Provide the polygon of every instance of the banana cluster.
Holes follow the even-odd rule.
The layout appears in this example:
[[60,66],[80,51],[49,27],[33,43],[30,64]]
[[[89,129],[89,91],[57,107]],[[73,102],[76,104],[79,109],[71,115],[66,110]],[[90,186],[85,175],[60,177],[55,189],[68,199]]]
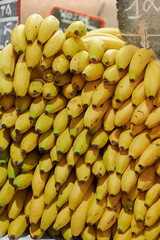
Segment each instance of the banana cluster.
[[81,21],[74,21],[64,33],[59,27],[59,21],[52,15],[43,18],[38,14],[32,14],[27,19],[25,24],[20,24],[13,29],[11,36],[11,43],[4,47],[0,54],[0,238],[7,234],[10,239],[19,238],[27,229],[32,239],[41,239],[46,231],[51,238],[61,237],[66,240],[70,240],[79,236],[84,240],[151,240],[159,240],[160,232],[160,71],[160,64],[153,50],[125,44],[116,28],[104,28],[87,32],[85,24]]

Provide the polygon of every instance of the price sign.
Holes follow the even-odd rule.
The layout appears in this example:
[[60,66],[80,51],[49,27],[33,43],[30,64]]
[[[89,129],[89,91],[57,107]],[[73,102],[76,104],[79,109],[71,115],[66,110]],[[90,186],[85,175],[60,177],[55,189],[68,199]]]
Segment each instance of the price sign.
[[14,27],[19,23],[20,13],[20,0],[0,0],[0,50],[2,50],[4,46],[6,46],[9,42],[10,44],[11,33]]
[[74,21],[77,21],[82,20],[86,25],[88,31],[93,30],[98,28],[103,27],[105,26],[105,22],[104,19],[97,17],[89,16],[85,14],[80,13],[66,9],[61,8],[57,7],[54,7],[51,12],[51,14],[55,16],[60,22],[60,27],[64,32],[70,24]]
[[159,58],[160,58],[160,27],[159,23],[160,17],[160,1],[158,0],[129,0],[131,1],[125,0],[117,0],[117,15],[118,23],[121,34],[122,37],[127,44],[133,44],[139,47],[152,48],[156,53]]

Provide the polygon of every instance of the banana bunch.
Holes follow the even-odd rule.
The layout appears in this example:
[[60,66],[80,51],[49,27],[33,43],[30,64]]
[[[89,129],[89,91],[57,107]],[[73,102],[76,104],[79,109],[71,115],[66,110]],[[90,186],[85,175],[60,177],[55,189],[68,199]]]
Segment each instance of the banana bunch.
[[86,26],[83,21],[76,21],[70,24],[64,33],[60,28],[58,19],[51,15],[44,18],[38,14],[32,14],[27,18],[26,22],[15,27],[11,35],[11,43],[4,47],[0,54],[0,238],[6,235],[11,239],[19,238],[26,230],[32,239],[41,239],[46,232],[53,239],[59,237],[66,240],[70,240],[77,237],[84,240],[131,240],[135,239],[158,240],[160,232],[160,111],[160,64],[153,50],[125,44],[117,28],[102,28],[87,32]]

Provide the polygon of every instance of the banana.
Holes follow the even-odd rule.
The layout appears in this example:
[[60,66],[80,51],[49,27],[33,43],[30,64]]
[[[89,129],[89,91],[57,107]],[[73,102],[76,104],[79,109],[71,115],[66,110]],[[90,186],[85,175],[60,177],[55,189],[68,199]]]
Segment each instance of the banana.
[[9,225],[10,222],[9,221],[8,216],[6,208],[4,211],[0,216],[0,236],[1,238],[6,235]]
[[40,228],[44,231],[46,230],[52,225],[56,218],[57,217],[58,209],[56,204],[57,198],[56,198],[48,205],[46,205],[42,214],[40,221]]
[[146,99],[146,96],[144,86],[144,81],[142,81],[139,83],[138,84],[134,90],[133,90],[131,98],[132,102],[135,106],[137,106],[141,103]]
[[10,183],[9,179],[7,179],[7,180],[4,184],[0,190],[0,208],[2,208],[6,206],[12,199],[14,196],[16,191],[14,186]]
[[[42,69],[40,67],[40,63],[39,63],[31,70],[31,74],[30,78],[31,80],[35,78],[39,78],[43,80],[43,78],[44,72],[48,70],[49,69],[42,71]],[[44,80],[46,80],[45,77]]]
[[85,226],[81,233],[81,236],[83,240],[95,240],[96,238],[96,230],[95,226]]
[[79,156],[85,153],[89,147],[91,140],[92,136],[88,134],[88,130],[87,129],[83,129],[75,139],[73,143],[73,151],[76,156]]
[[115,126],[114,127],[114,123],[115,113],[116,113],[112,105],[111,105],[106,112],[104,116],[103,123],[103,127],[105,131],[110,132],[113,130]]
[[7,175],[10,182],[12,183],[13,181],[19,173],[19,166],[18,165],[16,166],[14,165],[11,158],[10,158],[7,165]]
[[106,197],[108,191],[107,186],[107,180],[108,176],[106,173],[103,177],[99,178],[98,177],[97,184],[95,193],[96,195],[96,199],[97,201],[101,201],[102,199]]
[[20,190],[16,192],[16,193],[12,199],[7,206],[7,209],[9,220],[12,221],[17,218],[21,211],[22,211],[24,204],[25,203],[28,192],[28,189],[23,189],[25,190]]
[[37,224],[41,217],[43,213],[45,205],[44,202],[44,195],[43,190],[38,197],[34,197],[33,195],[30,203],[29,212],[29,222],[32,226],[32,224]]
[[108,192],[111,196],[115,196],[116,195],[120,192],[121,188],[121,175],[117,174],[114,170],[114,172],[109,173],[107,180],[107,186]]
[[144,202],[145,200],[145,192],[141,192],[137,197],[135,200],[134,207],[134,216],[137,222],[140,222],[145,220],[145,218],[147,211],[147,207],[146,207]]
[[151,207],[148,208],[145,218],[145,226],[150,227],[154,225],[158,220],[160,216],[160,210],[159,212],[160,204],[160,199],[159,199],[154,203],[153,203]]
[[143,130],[143,131],[136,135],[132,141],[129,147],[128,154],[129,158],[132,159],[136,159],[142,155],[146,148],[150,145],[151,141],[148,136],[148,130]]
[[131,234],[131,228],[129,228],[123,233],[119,233],[118,231],[115,233],[114,240],[120,240],[125,239],[123,240],[127,239],[125,240],[130,239],[131,239],[132,235]]
[[0,106],[1,110],[2,110],[6,111],[14,106],[16,98],[15,99],[15,95],[11,94],[7,95],[9,96],[5,96],[5,95],[1,97],[0,102]]
[[62,239],[69,240],[73,238],[73,236],[71,230],[70,224],[68,224],[66,225],[60,229],[62,237],[64,238]]
[[134,201],[136,199],[140,192],[139,191],[137,188],[137,183],[129,193],[127,193],[127,197],[129,201]]
[[55,182],[56,186],[60,186],[66,181],[70,174],[71,170],[71,169],[68,165],[65,157],[64,154],[60,162],[56,164],[55,171],[54,170]]
[[143,233],[144,227],[145,229],[144,222],[145,221],[136,221],[134,214],[131,221],[131,228],[133,239],[135,238],[133,237],[137,238],[135,237],[140,235],[139,234]]
[[100,106],[104,103],[111,97],[112,97],[115,90],[116,86],[115,84],[110,85],[108,84],[103,83],[105,82],[101,82],[97,87],[94,92],[93,94],[91,103],[94,108],[95,106],[95,108]]
[[80,94],[79,94],[75,96],[71,99],[69,101],[67,104],[66,109],[67,107],[67,114],[69,119],[71,120],[71,119],[76,117],[80,115],[80,114],[87,108],[82,105],[81,96]]
[[28,226],[27,219],[26,221],[25,215],[22,211],[19,216],[9,224],[8,231],[8,237],[11,239],[15,239],[22,235],[24,233]]
[[76,181],[76,176],[74,171],[72,171],[69,176],[68,178],[60,188],[59,190],[57,199],[56,204],[57,207],[60,208],[66,203],[67,203],[71,192],[75,181]]
[[41,23],[41,24],[38,30],[38,43],[40,44],[44,44],[54,33],[55,32],[58,30],[60,22],[59,21],[55,16],[51,15],[50,15],[46,17],[45,17]]
[[53,131],[55,136],[59,136],[67,127],[69,123],[69,120],[67,116],[67,108],[64,108],[58,112],[55,117],[53,124]]
[[49,114],[57,112],[64,108],[67,104],[67,100],[60,92],[56,97],[48,101],[48,102],[45,107],[44,111],[45,113],[49,113]]
[[86,82],[81,92],[81,99],[82,105],[88,107],[91,103],[93,94],[95,90],[102,81],[101,79],[93,81],[89,82]]
[[103,28],[99,28],[89,31],[89,33],[88,31],[86,35],[94,33],[105,33],[117,36],[118,34],[119,36],[120,32],[118,28],[114,27],[101,27]]
[[55,220],[55,222],[54,222],[52,227],[54,228],[52,229],[59,230],[63,227],[67,225],[70,221],[71,219],[71,215],[72,213],[70,209],[69,210],[69,205],[67,202],[59,211]]
[[100,178],[104,176],[106,172],[106,169],[104,164],[103,161],[101,154],[99,154],[98,158],[96,160],[92,165],[92,172],[96,177],[100,177]]
[[[7,148],[9,145],[11,139],[10,136],[9,129],[2,128],[1,130],[0,128],[0,152],[2,152],[6,150],[7,150]],[[5,159],[1,159],[4,160],[6,159],[6,154],[1,153],[2,158],[3,158]],[[6,151],[5,153],[7,153]]]
[[[38,148],[40,153],[45,153],[52,148],[56,141],[56,138],[53,132],[53,130],[51,127],[49,130],[41,134],[38,141]],[[49,164],[46,164],[46,168],[48,166],[48,168],[50,165],[50,167],[53,166],[51,163],[52,162],[50,158],[50,162],[49,160],[50,163],[49,166],[47,165]]]
[[[89,32],[84,36],[81,38],[84,40],[88,39],[86,40],[90,39],[91,42],[91,39],[99,37],[103,37],[101,38],[106,37],[108,37],[113,39],[117,39],[119,37],[108,33],[102,32],[93,32],[91,31]],[[89,43],[88,44],[89,46]]]
[[62,47],[63,53],[65,54],[66,58],[70,60],[76,53],[82,50],[83,50],[87,51],[88,49],[86,45],[81,38],[72,37],[68,37],[70,38],[67,38]]
[[123,130],[120,135],[119,138],[118,142],[118,146],[120,151],[123,151],[128,149],[133,139],[133,137],[130,133],[130,129],[126,129],[128,130]]
[[88,150],[84,153],[84,160],[85,164],[90,166],[97,160],[100,150],[93,147],[94,146],[89,146]]
[[41,70],[44,71],[52,67],[52,63],[54,58],[54,56],[53,56],[49,58],[45,58],[42,56],[39,63],[40,65]]
[[7,171],[7,166],[3,165],[5,166],[1,166],[0,164],[0,188],[3,186],[7,179],[7,174],[8,176]]
[[106,202],[106,207],[110,209],[113,209],[114,207],[118,202],[121,198],[122,196],[122,192],[120,191],[117,195],[113,196],[112,196],[109,194],[108,194],[106,199],[107,203]]
[[89,179],[86,183],[81,183],[77,181],[79,180],[76,180],[74,184],[71,192],[69,196],[69,208],[74,211],[77,207],[81,203],[83,198],[85,194],[88,190],[92,183],[94,179],[94,175],[92,173]]
[[70,24],[67,28],[65,32],[66,39],[67,38],[72,37],[76,37],[80,38],[85,35],[86,35],[87,31],[86,25],[83,21],[79,20],[81,21],[75,21]]
[[[54,56],[62,47],[64,43],[66,38],[64,32],[60,30],[59,30],[55,32],[48,40],[45,44],[43,50],[43,56],[44,58],[48,58]],[[39,40],[39,37],[38,38]]]
[[63,155],[64,154],[58,154],[57,152],[56,145],[54,145],[50,150],[50,155],[52,162],[57,163],[60,161]]
[[109,172],[114,172],[114,171],[116,167],[116,159],[118,152],[119,151],[118,146],[109,144],[106,148],[103,154],[103,162],[108,173]]
[[47,69],[42,72],[42,76],[41,76],[44,81],[45,79],[45,82],[53,82],[53,81],[55,77],[55,75],[52,69],[52,67],[51,67]]
[[30,129],[25,133],[24,134],[20,143],[20,148],[21,152],[25,154],[26,153],[28,153],[32,151],[33,150],[35,149],[38,144],[39,134],[35,132],[34,128],[33,127]]
[[38,164],[35,169],[33,174],[32,181],[31,185],[32,185],[33,196],[35,197],[39,197],[40,195],[43,191],[45,187],[45,185],[47,181],[49,174],[49,172],[43,173],[41,173],[39,168],[39,164]]
[[100,231],[98,230],[96,231],[97,233],[97,240],[110,240],[111,236],[111,228],[108,229],[104,231]]
[[140,174],[145,170],[141,168],[139,166],[139,159],[141,158],[137,158],[136,160],[135,171],[136,173]]
[[73,75],[69,72],[71,71],[67,71],[65,74],[61,75],[55,75],[53,81],[54,85],[59,86],[63,86],[68,83],[70,83]]
[[11,128],[10,129],[10,135],[13,140],[13,141],[18,142],[20,142],[22,138],[23,134],[17,134],[15,131],[15,126]]
[[23,173],[18,174],[14,180],[13,183],[13,187],[14,185],[15,189],[20,190],[22,190],[29,187],[31,185],[33,174],[33,170],[28,171]]
[[55,57],[52,63],[52,68],[53,72],[57,75],[62,75],[68,71],[70,67],[70,63],[68,59],[67,59],[63,53]]
[[76,156],[73,151],[73,145],[72,145],[66,154],[66,156],[67,164],[69,168],[73,168],[79,159],[80,156]]
[[27,110],[20,115],[18,117],[15,123],[15,131],[17,134],[21,134],[27,132],[35,123],[36,122],[35,119],[30,119],[30,114],[29,110]]
[[78,91],[82,90],[86,82],[83,78],[81,74],[76,74],[72,77],[71,82],[72,86],[74,90]]
[[15,27],[14,28],[12,31],[11,36],[11,42],[15,50],[19,55],[24,53],[26,50],[27,46],[27,42],[25,34],[25,26],[24,24],[20,24]]
[[102,148],[107,144],[108,140],[108,134],[102,129],[104,128],[100,128],[96,133],[95,132],[91,140],[91,146],[93,146],[95,148],[100,149]]
[[[96,185],[92,184],[91,185],[86,193],[85,193],[83,198],[81,202],[78,206],[73,212],[72,216],[71,217],[71,229],[73,236],[77,236],[81,233],[82,233],[83,228],[84,228],[88,213],[92,200],[94,196],[94,192],[95,186]],[[81,220],[79,223],[78,219],[82,219]]]
[[153,240],[157,238],[159,234],[160,230],[160,223],[158,220],[157,223],[156,223],[151,227],[146,227],[144,231],[144,234],[145,240]]
[[123,104],[123,102],[117,102],[115,96],[114,94],[112,97],[112,106],[116,113]]
[[13,107],[4,112],[4,114],[2,116],[2,128],[10,128],[14,126],[16,121],[18,118],[18,114],[14,105]]
[[149,167],[147,166],[152,166],[157,160],[160,155],[160,151],[159,146],[160,139],[158,138],[156,139],[152,142],[147,147],[142,153],[140,157],[138,165],[139,165],[139,167],[143,169],[144,168]]
[[24,206],[24,211],[25,217],[27,221],[28,224],[29,222],[29,208],[32,197],[32,190],[30,187],[28,190],[28,194],[25,201]]
[[118,218],[117,222],[118,220],[118,224],[117,229],[119,233],[123,233],[128,229],[130,228],[131,224],[131,222],[133,214],[132,212],[128,212],[123,208],[122,208],[119,214]]
[[41,239],[43,236],[45,232],[45,231],[40,228],[40,222],[39,220],[37,224],[33,224],[29,226],[29,231],[31,238],[36,239]]
[[148,116],[145,122],[145,124],[147,127],[148,128],[153,128],[159,125],[160,123],[159,119],[160,113],[160,107],[156,107]]
[[102,60],[101,60],[103,64],[107,67],[108,67],[115,64],[116,56],[116,55],[118,52],[118,50],[116,49],[109,49],[105,51],[102,57]]
[[134,107],[130,98],[129,99],[125,101],[116,113],[115,116],[114,122],[115,126],[120,127],[124,125],[126,123],[131,119],[133,118],[133,114],[135,110],[135,105]]
[[20,98],[16,98],[15,100],[15,104],[16,110],[18,113],[19,114],[20,114],[27,110],[29,107],[32,101],[32,99],[30,95],[28,94],[27,93],[24,97]]
[[29,115],[29,119],[30,121],[35,123],[35,121],[32,121],[38,117],[42,114],[47,103],[47,100],[41,96],[38,97],[34,98],[29,108],[29,112],[28,110]]
[[116,58],[115,62],[117,66],[120,71],[126,69],[129,65],[133,56],[139,48],[133,45],[126,45],[120,49],[119,50],[117,54],[116,53]]
[[130,129],[130,134],[133,138],[134,137],[138,134],[142,132],[144,130],[145,130],[146,127],[144,123],[141,124],[137,125],[135,125],[131,124]]
[[48,172],[53,168],[54,164],[51,160],[49,152],[45,153],[44,153],[39,160],[39,169],[42,174]]
[[123,174],[129,165],[130,163],[130,159],[128,157],[128,150],[121,150],[123,151],[119,151],[117,154],[116,159],[116,166],[115,164],[116,170],[115,168],[116,173],[122,175],[123,177]]
[[43,50],[41,45],[37,43],[37,39],[35,39],[32,43],[27,45],[26,52],[25,54],[27,67],[30,69],[33,69],[39,62],[42,56],[42,50]]
[[123,192],[130,193],[132,191],[136,184],[138,179],[138,175],[135,171],[135,161],[131,161],[131,162],[124,172],[121,179],[121,188]]
[[84,127],[88,129],[91,129],[95,127],[96,125],[104,115],[107,110],[111,104],[111,100],[109,98],[105,103],[98,107],[94,108],[93,108],[91,104],[86,110],[85,114],[84,115]]
[[97,230],[102,231],[104,231],[110,228],[116,221],[118,217],[119,213],[121,209],[121,203],[120,201],[113,207],[115,208],[111,209],[106,208],[100,220],[99,221],[97,226]]
[[86,222],[87,225],[92,225],[98,222],[103,214],[105,210],[106,206],[106,198],[101,199],[103,200],[97,201],[96,196],[96,194],[94,194],[94,196],[91,202],[88,212]]
[[10,149],[8,148],[4,149],[6,150],[0,151],[0,166],[5,166],[5,163],[6,165],[9,159],[9,153]]
[[21,152],[20,145],[20,143],[18,142],[12,141],[11,145],[10,146],[10,156],[12,160],[13,165],[15,166],[19,165],[23,162],[25,157],[26,157],[26,154]]
[[104,71],[104,67],[102,63],[100,62],[96,62],[98,63],[90,63],[83,69],[82,73],[82,77],[87,81],[93,81],[97,80],[103,76]]
[[107,68],[106,69],[103,74],[103,75],[102,79],[104,83],[111,84],[116,84],[114,83],[120,82],[118,81],[126,75],[126,70],[121,71],[118,69],[116,64],[113,65]]
[[63,154],[67,152],[71,146],[73,142],[73,138],[70,135],[69,127],[68,127],[57,137],[56,142],[56,146],[57,152],[58,154],[62,154],[63,152]]
[[39,134],[41,134],[49,130],[53,125],[55,114],[50,114],[42,113],[38,118],[35,124],[35,132]]
[[93,38],[90,42],[88,47],[88,51],[90,62],[94,62],[93,63],[100,61],[104,53],[105,49],[104,43],[101,39],[95,38]]
[[74,74],[78,74],[82,72],[85,68],[86,67],[88,66],[89,62],[89,55],[88,51],[82,50],[78,52],[72,57],[72,58],[70,62],[70,72]]
[[29,44],[33,43],[37,36],[39,29],[40,26],[43,20],[43,18],[40,14],[36,14],[36,13],[34,14],[30,14],[32,15],[28,16],[25,22],[25,29],[24,27],[25,34],[27,41],[28,45]]
[[[142,173],[140,175],[138,179],[138,182],[137,189],[141,191],[145,191],[147,190],[155,184],[156,180],[156,175],[154,167],[154,165],[152,166],[146,167]],[[145,182],[144,180],[145,178]]]
[[59,87],[54,85],[53,82],[45,82],[45,84],[43,86],[42,91],[42,95],[44,98],[50,100],[48,99],[52,99],[57,96],[60,91],[60,88]]
[[119,137],[123,129],[121,128],[117,128],[113,129],[113,130],[109,135],[109,140],[111,145],[114,146],[118,145]]
[[131,123],[137,125],[138,125],[145,122],[145,121],[149,115],[153,110],[154,108],[153,103],[150,99],[146,98],[148,99],[143,100],[135,109],[132,115],[131,119]]
[[14,49],[12,43],[10,43],[4,47],[0,53],[0,71],[2,71],[4,75],[8,77],[12,77],[12,76],[14,72],[15,67],[17,58],[17,54]]
[[160,92],[159,90],[153,100],[153,102],[154,106],[159,107],[160,105]]
[[[51,204],[51,203],[55,198],[57,194],[57,192],[55,184],[55,180],[54,169],[53,171],[52,169],[50,173],[47,181],[45,181],[44,192],[44,199],[45,205],[47,205]],[[41,176],[43,177],[43,173]]]
[[130,62],[129,67],[129,77],[130,81],[136,81],[139,76],[144,70],[147,64],[151,62],[152,61],[157,59],[157,55],[155,53],[152,49],[143,48],[139,48],[134,54]]
[[26,172],[30,170],[31,170],[36,167],[40,159],[40,154],[37,150],[33,150],[33,151],[27,154],[24,160],[19,167],[19,170],[22,172]]
[[30,81],[31,71],[32,70],[28,69],[26,60],[25,55],[26,54],[21,54],[18,59],[17,63],[16,64],[14,76],[13,81],[13,86],[15,93],[17,97],[24,97],[27,93],[29,87]]
[[84,156],[82,154],[75,165],[75,169],[77,180],[82,183],[86,183],[89,179],[91,174],[91,168],[90,166],[85,164],[84,160]]
[[159,199],[160,195],[160,179],[158,176],[156,182],[150,189],[147,190],[145,197],[145,204],[147,207],[151,207],[152,205],[153,204]]

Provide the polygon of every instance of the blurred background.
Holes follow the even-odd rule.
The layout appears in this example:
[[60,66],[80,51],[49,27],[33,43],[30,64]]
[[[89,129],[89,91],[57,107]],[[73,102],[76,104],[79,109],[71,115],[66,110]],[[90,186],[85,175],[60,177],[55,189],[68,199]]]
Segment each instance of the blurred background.
[[38,0],[21,0],[21,23],[25,23],[26,20],[29,15],[33,13],[39,13],[44,17],[45,17],[50,14],[52,9],[55,7],[61,7],[66,9],[71,10],[85,14],[95,17],[99,17],[103,18],[106,23],[105,25],[108,27],[117,27],[118,25],[117,21],[116,0],[46,0],[42,1]]

